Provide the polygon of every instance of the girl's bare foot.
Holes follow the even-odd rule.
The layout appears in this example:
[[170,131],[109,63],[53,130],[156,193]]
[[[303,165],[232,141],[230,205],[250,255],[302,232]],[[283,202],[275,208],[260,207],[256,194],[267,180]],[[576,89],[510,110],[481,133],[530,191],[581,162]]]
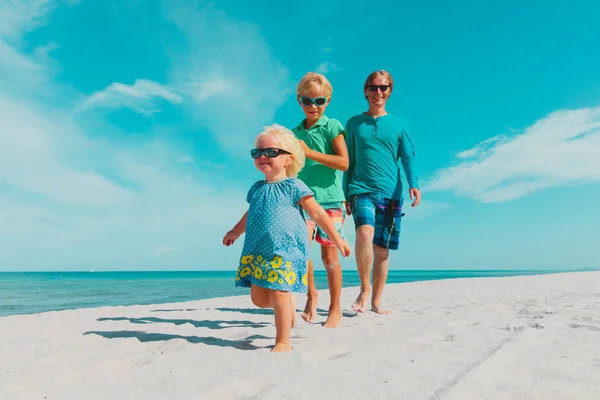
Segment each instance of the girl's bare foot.
[[323,327],[328,328],[336,328],[340,325],[342,318],[342,313],[341,308],[335,308],[329,310],[329,314],[327,319],[323,326]]
[[291,349],[291,345],[288,343],[276,343],[271,352],[289,352],[293,349]]
[[362,292],[361,290],[361,292],[352,306],[352,309],[357,312],[363,313],[365,310],[367,302],[368,302],[369,294],[368,292]]
[[317,315],[318,294],[314,294],[309,296],[306,303],[304,311],[302,314],[302,319],[308,323],[313,323]]

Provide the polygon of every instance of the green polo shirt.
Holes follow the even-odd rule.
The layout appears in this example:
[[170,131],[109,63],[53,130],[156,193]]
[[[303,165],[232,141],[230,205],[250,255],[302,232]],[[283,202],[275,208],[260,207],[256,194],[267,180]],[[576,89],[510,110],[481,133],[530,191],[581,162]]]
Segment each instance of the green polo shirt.
[[[298,176],[313,192],[316,201],[320,204],[346,201],[342,188],[342,172],[331,168],[307,158],[305,166],[300,172]],[[306,143],[309,148],[324,154],[336,155],[332,142],[341,133],[345,139],[346,133],[344,127],[337,119],[330,119],[324,115],[311,127],[308,130],[304,128],[304,119],[292,130],[296,137]]]

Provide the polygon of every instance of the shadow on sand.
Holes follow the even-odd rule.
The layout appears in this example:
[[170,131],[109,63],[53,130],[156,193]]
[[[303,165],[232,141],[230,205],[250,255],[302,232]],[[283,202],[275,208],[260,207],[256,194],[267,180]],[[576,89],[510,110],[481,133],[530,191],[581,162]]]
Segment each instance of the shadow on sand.
[[190,324],[198,328],[218,329],[237,328],[260,328],[273,325],[267,322],[259,322],[243,320],[202,320],[180,319],[167,319],[152,317],[137,318],[121,317],[114,317],[110,318],[98,318],[97,321],[128,321],[135,324],[164,323],[168,323],[178,325]]
[[134,338],[143,343],[150,342],[167,341],[175,339],[182,339],[194,344],[202,344],[220,347],[229,347],[240,350],[254,350],[272,348],[273,345],[261,347],[253,345],[252,342],[258,339],[275,339],[260,335],[253,335],[243,339],[237,340],[231,340],[213,337],[188,336],[159,333],[149,333],[141,331],[134,331],[122,330],[120,331],[89,331],[84,333],[84,335],[98,335],[107,339],[130,338]]

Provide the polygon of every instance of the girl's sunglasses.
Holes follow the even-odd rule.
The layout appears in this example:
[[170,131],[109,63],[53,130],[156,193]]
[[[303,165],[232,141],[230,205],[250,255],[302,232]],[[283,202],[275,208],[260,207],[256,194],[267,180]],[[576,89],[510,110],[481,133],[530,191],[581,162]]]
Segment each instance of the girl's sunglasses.
[[368,85],[369,90],[373,92],[376,92],[378,88],[379,90],[380,88],[381,92],[386,92],[390,85]]
[[263,155],[267,158],[275,158],[277,157],[281,154],[292,154],[282,149],[276,148],[266,148],[264,149],[253,149],[250,151],[251,157],[255,159],[259,159]]
[[317,106],[322,106],[327,103],[327,98],[325,97],[321,97],[313,98],[305,96],[301,96],[299,99],[301,103],[305,106],[311,106],[309,105],[314,104]]

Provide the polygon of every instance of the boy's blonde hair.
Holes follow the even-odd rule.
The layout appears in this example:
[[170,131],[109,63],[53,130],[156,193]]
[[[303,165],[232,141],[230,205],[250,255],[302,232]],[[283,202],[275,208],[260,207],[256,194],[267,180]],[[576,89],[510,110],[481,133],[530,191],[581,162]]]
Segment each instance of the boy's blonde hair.
[[296,92],[298,97],[305,95],[309,91],[316,85],[320,86],[325,96],[329,99],[331,98],[333,91],[332,85],[324,75],[317,73],[311,72],[307,72],[304,76],[298,83]]
[[263,131],[256,137],[255,144],[257,146],[260,139],[265,136],[270,135],[276,138],[280,144],[280,148],[290,153],[291,163],[286,169],[286,175],[289,177],[296,177],[305,164],[305,155],[299,141],[289,129],[277,124],[273,124],[273,125],[265,127]]

